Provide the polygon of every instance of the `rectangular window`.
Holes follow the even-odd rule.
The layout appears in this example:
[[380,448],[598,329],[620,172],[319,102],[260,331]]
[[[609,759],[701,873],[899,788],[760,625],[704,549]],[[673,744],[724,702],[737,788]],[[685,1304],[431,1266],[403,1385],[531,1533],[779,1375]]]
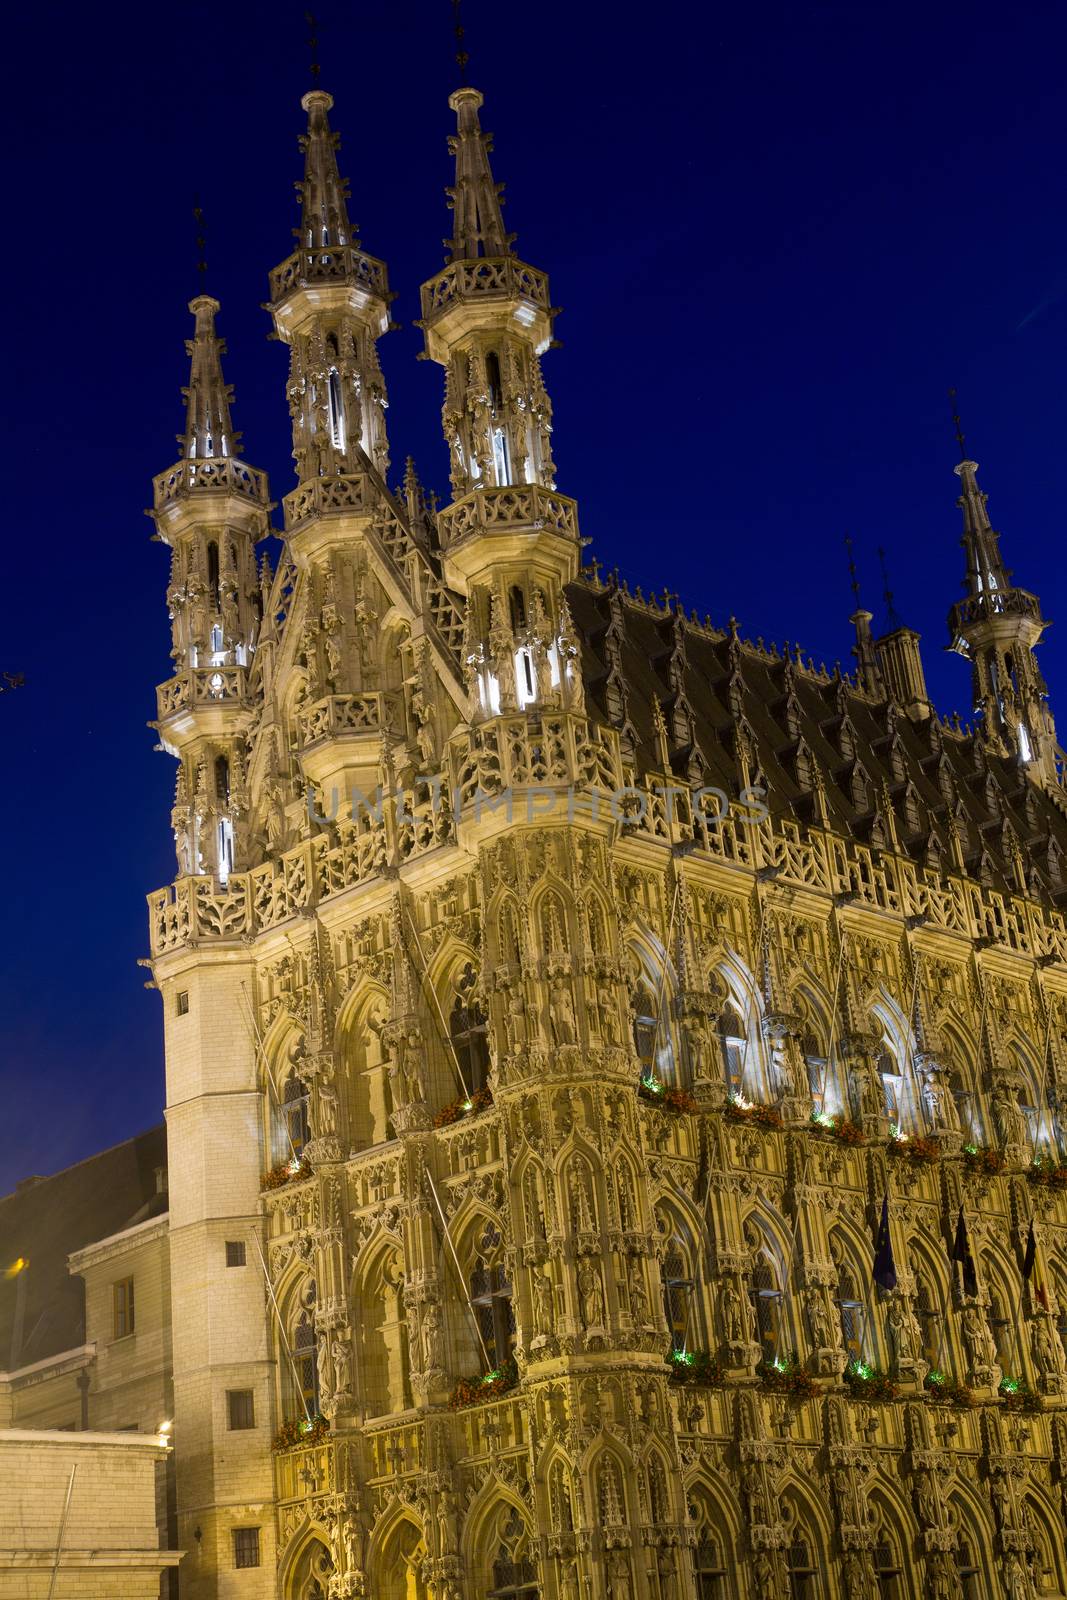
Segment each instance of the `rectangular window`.
[[225,1247],[226,1255],[226,1268],[242,1267],[246,1265],[246,1247],[244,1241],[226,1241]]
[[117,1340],[134,1333],[134,1281],[132,1277],[116,1282],[113,1286],[113,1337]]
[[182,1016],[189,1013],[189,995],[188,991],[179,991],[176,997],[176,1009],[177,1015]]
[[260,1563],[260,1531],[258,1527],[236,1528],[232,1530],[234,1553],[234,1567],[239,1568],[259,1567]]
[[227,1391],[228,1419],[229,1430],[246,1430],[255,1428],[254,1403],[254,1395],[252,1390]]

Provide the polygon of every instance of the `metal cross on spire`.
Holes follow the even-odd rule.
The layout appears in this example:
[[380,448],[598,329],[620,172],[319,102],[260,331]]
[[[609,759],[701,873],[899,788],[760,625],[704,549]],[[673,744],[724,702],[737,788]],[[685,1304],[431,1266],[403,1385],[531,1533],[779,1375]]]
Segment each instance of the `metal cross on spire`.
[[854,554],[854,542],[851,536],[846,534],[843,538],[847,553],[850,584],[857,610],[861,605],[860,588]]
[[318,57],[318,27],[317,18],[309,11],[305,11],[305,21],[309,30],[306,42],[310,55],[310,73],[313,84],[317,84],[320,76],[320,65]]
[[452,0],[453,20],[453,30],[456,48],[454,58],[459,71],[459,79],[461,86],[466,80],[466,70],[469,60],[469,55],[465,48],[465,32],[462,21],[462,0]]
[[878,555],[883,584],[883,599],[885,604],[887,623],[890,631],[894,631],[900,627],[900,619],[894,604],[894,596],[890,587],[886,553],[884,547],[878,547]]
[[197,256],[196,271],[200,276],[201,284],[205,281],[207,271],[205,226],[203,210],[195,199],[192,213],[196,226],[196,246]]
[[957,405],[957,391],[953,386],[948,392],[952,406],[952,419],[955,426],[955,434],[959,448],[961,461],[966,459],[965,440]]

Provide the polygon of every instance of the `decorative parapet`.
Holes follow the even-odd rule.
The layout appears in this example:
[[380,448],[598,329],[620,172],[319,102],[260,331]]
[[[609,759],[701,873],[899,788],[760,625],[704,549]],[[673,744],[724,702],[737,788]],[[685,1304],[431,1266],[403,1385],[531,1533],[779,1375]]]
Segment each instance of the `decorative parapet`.
[[421,287],[421,317],[427,321],[455,302],[492,299],[525,300],[543,312],[550,312],[547,275],[513,256],[461,260],[451,264]]
[[326,738],[355,733],[379,734],[391,728],[390,708],[386,694],[369,693],[359,695],[332,695],[318,701],[300,713],[298,719],[301,747],[306,747]]
[[488,487],[474,490],[439,513],[438,528],[442,546],[447,549],[468,536],[484,533],[500,533],[548,529],[577,542],[579,538],[576,501],[535,484],[518,486]]
[[1022,589],[1013,588],[992,590],[979,594],[968,596],[954,605],[950,613],[950,629],[957,634],[965,627],[976,622],[987,621],[997,617],[1029,617],[1039,624],[1042,620],[1040,603],[1035,595]]
[[453,747],[453,792],[457,797],[462,816],[476,819],[481,805],[510,789],[524,789],[530,786],[572,786],[577,791],[599,791],[606,810],[609,798],[622,788],[625,781],[615,732],[576,716],[546,714],[537,719],[526,715],[501,716],[473,726]]
[[153,478],[153,509],[158,512],[192,494],[212,493],[238,496],[263,509],[268,509],[268,479],[266,474],[234,458],[183,461]]
[[271,299],[275,304],[295,289],[306,287],[350,283],[361,286],[368,292],[386,300],[390,298],[386,264],[352,245],[299,249],[271,272],[269,279]]
[[291,532],[308,520],[319,516],[367,514],[376,508],[378,495],[367,472],[335,477],[317,477],[306,480],[283,498],[283,511],[286,531]]
[[152,956],[214,940],[231,941],[259,934],[343,892],[382,875],[387,870],[454,840],[454,827],[446,805],[431,800],[395,805],[386,799],[380,819],[363,812],[355,820],[339,819],[332,830],[336,843],[325,832],[248,871],[231,874],[224,889],[209,877],[188,876],[148,896]]
[[157,715],[160,723],[170,717],[199,706],[228,704],[239,705],[246,701],[247,693],[246,668],[237,666],[192,668],[157,687]]

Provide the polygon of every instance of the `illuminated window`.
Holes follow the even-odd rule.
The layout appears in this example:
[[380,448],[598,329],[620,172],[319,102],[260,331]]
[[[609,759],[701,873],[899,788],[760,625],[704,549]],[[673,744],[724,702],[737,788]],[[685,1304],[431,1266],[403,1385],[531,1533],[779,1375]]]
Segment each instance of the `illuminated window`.
[[513,1289],[503,1266],[492,1259],[500,1252],[501,1234],[492,1224],[485,1229],[479,1244],[479,1258],[470,1279],[470,1298],[492,1371],[497,1369],[510,1355],[515,1343],[516,1329],[512,1300]]
[[879,1068],[883,1089],[883,1100],[885,1113],[891,1122],[899,1127],[901,1123],[902,1093],[902,1080],[895,1058],[890,1050],[884,1048],[879,1059]]
[[672,1350],[682,1352],[688,1348],[690,1313],[695,1281],[687,1273],[686,1265],[677,1249],[672,1246],[663,1264],[663,1287],[665,1315],[671,1336]]
[[[317,1349],[312,1310],[307,1308],[302,1311],[295,1328],[292,1346],[296,1377],[299,1387],[300,1410],[305,1410],[313,1416],[319,1412]],[[307,1297],[313,1300],[314,1292],[309,1288]]]
[[207,544],[207,578],[214,611],[219,609],[219,585],[220,575],[218,543],[213,540]]
[[308,1104],[308,1091],[306,1085],[294,1074],[290,1074],[284,1086],[282,1111],[283,1133],[286,1145],[285,1154],[298,1156],[308,1142],[310,1135],[307,1112]]
[[719,1031],[724,1071],[728,1086],[735,1092],[739,1091],[742,1083],[745,1061],[745,1028],[739,1009],[731,1002],[724,1007],[720,1020]]
[[232,1529],[234,1560],[234,1568],[251,1568],[260,1566],[260,1531],[258,1527]]
[[328,393],[331,439],[335,448],[342,452],[345,452],[346,444],[342,394],[340,378],[336,368],[329,372]]
[[641,1066],[641,1077],[648,1077],[655,1074],[657,1050],[658,1018],[658,1001],[647,984],[641,983],[635,991],[633,1033],[635,1049]]
[[474,994],[478,976],[468,962],[457,983],[455,998],[449,1018],[449,1033],[467,1091],[473,1093],[485,1087],[490,1064],[486,1019]]
[[135,1329],[134,1298],[134,1279],[130,1277],[113,1284],[113,1337],[117,1340],[131,1335]]
[[850,1360],[860,1360],[862,1352],[864,1337],[864,1306],[857,1290],[854,1275],[847,1265],[841,1264],[838,1269],[836,1302],[838,1309],[843,1343]]
[[750,1292],[756,1316],[757,1336],[761,1344],[763,1359],[771,1363],[779,1356],[782,1298],[772,1266],[765,1258],[760,1258],[751,1273]]

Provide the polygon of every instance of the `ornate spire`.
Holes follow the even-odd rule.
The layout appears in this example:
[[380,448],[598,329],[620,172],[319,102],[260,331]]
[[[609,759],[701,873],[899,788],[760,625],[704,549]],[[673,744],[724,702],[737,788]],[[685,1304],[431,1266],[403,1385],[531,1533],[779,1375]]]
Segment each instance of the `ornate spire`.
[[219,301],[202,294],[190,302],[189,309],[195,319],[194,338],[186,341],[186,351],[191,359],[190,383],[182,392],[186,405],[186,425],[184,434],[177,436],[185,460],[208,460],[225,458],[238,454],[241,435],[233,431],[229,412],[234,390],[224,382],[221,360],[226,343],[215,335],[215,317],[220,309]]
[[300,146],[306,155],[304,180],[296,185],[302,208],[301,228],[295,234],[305,248],[337,248],[359,243],[348,216],[349,184],[340,176],[336,155],[341,138],[329,128],[328,113],[334,103],[331,94],[316,88],[304,96],[301,103],[308,116],[308,132],[300,138]]
[[954,469],[963,488],[957,502],[963,514],[962,545],[966,554],[964,598],[950,609],[948,621],[953,649],[972,662],[973,704],[983,717],[985,737],[1004,754],[1014,756],[1039,782],[1059,783],[1055,730],[1046,699],[1046,687],[1033,653],[1047,626],[1037,596],[1014,585],[1000,553],[999,537],[989,521],[985,495],[977,486],[977,463],[965,457]]
[[497,257],[514,254],[511,248],[515,235],[505,232],[501,209],[503,186],[494,182],[488,157],[492,149],[492,135],[481,131],[478,112],[483,102],[483,95],[474,88],[460,88],[450,95],[449,105],[457,113],[458,133],[449,139],[449,149],[456,159],[456,184],[446,191],[455,221],[453,238],[445,241],[450,262],[473,259],[483,255]]
[[963,512],[963,535],[961,541],[968,559],[964,588],[969,595],[979,596],[1009,589],[1011,575],[1004,565],[999,548],[999,534],[992,528],[987,511],[987,495],[979,489],[976,479],[978,463],[964,458],[954,469],[961,482],[962,493],[956,502]]

